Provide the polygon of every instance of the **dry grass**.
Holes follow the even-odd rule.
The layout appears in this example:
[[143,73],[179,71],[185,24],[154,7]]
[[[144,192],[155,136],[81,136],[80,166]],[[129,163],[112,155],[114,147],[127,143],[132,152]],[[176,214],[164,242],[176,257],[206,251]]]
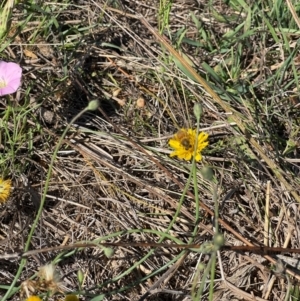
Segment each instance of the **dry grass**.
[[[57,265],[67,290],[80,293],[81,300],[191,300],[192,292],[198,289],[202,275],[198,264],[208,264],[210,254],[165,247],[155,248],[131,246],[135,242],[158,242],[171,227],[165,243],[211,242],[213,235],[211,214],[214,210],[213,192],[217,192],[221,230],[228,245],[242,245],[243,239],[255,244],[299,248],[299,206],[297,200],[299,181],[299,90],[298,83],[299,63],[298,26],[289,9],[279,1],[264,1],[249,5],[241,1],[218,2],[211,6],[208,1],[160,1],[86,1],[39,2],[27,1],[15,5],[9,30],[0,49],[1,59],[20,63],[23,69],[23,81],[21,90],[9,99],[1,99],[1,171],[4,176],[12,178],[14,189],[9,201],[0,208],[0,255],[23,251],[41,203],[42,195],[46,192],[46,200],[28,249],[38,251],[28,257],[20,271],[20,257],[0,259],[0,300],[19,300],[19,286],[46,263],[53,262]],[[298,284],[288,284],[286,273],[276,274],[271,281],[271,262],[277,258],[223,251],[217,261],[213,300],[265,300],[284,300],[290,290],[294,291],[292,300],[297,300]],[[210,134],[210,145],[204,154],[204,160],[197,165],[197,184],[201,207],[199,221],[197,217],[194,185],[190,184],[180,208],[179,202],[191,171],[191,164],[169,158],[168,138],[180,128],[197,126],[192,107],[201,102],[203,110],[200,127]],[[139,14],[143,15],[152,27],[163,33],[176,50],[181,52],[233,113],[226,112],[215,98],[194,81],[139,19]],[[86,113],[78,119],[68,132],[54,161],[49,190],[44,189],[51,160],[60,137],[69,122],[94,99],[100,100],[99,110]],[[108,259],[101,248],[77,248],[39,252],[43,248],[71,245],[78,242],[124,242],[123,247],[114,247],[114,255]],[[215,176],[214,183],[204,180],[200,172],[201,166],[212,166]],[[85,281],[79,286],[77,271],[83,271]],[[201,300],[208,300],[209,282]],[[299,4],[288,1],[299,13]],[[266,201],[271,207],[266,218]],[[300,277],[297,268],[292,281]],[[264,232],[266,221],[269,233]],[[238,117],[242,126],[235,122]]]

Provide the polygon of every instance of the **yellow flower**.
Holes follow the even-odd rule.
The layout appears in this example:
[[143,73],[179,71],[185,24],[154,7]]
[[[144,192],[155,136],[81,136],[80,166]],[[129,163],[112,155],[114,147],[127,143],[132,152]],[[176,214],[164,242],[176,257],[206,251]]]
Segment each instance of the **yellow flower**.
[[78,297],[74,294],[68,294],[70,295],[66,295],[64,301],[79,301]]
[[40,297],[36,296],[31,296],[27,298],[26,301],[42,301],[42,299]]
[[1,177],[0,180],[0,203],[5,203],[7,200],[10,194],[11,188],[11,180],[3,180]]
[[[189,160],[194,156],[196,161],[200,161],[202,159],[201,152],[209,143],[207,140],[208,138],[208,134],[204,132],[200,132],[197,139],[196,130],[188,129],[183,128],[176,133],[173,138],[169,140],[169,146],[175,150],[170,154],[170,158],[176,156],[180,159]],[[194,155],[194,147],[198,139],[197,148]]]

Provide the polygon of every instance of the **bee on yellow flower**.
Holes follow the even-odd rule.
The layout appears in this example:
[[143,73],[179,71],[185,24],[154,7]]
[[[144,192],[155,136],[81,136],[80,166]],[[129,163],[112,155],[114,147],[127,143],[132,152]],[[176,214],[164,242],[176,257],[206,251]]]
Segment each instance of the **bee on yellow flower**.
[[[170,158],[176,156],[180,159],[189,160],[194,156],[197,162],[202,159],[201,151],[209,144],[208,140],[208,134],[204,132],[199,132],[198,137],[197,136],[196,130],[183,128],[178,131],[169,141],[169,146],[175,150],[170,154]],[[197,150],[194,149],[197,142]]]
[[10,194],[11,190],[11,180],[3,180],[1,177],[0,180],[0,203],[5,203],[7,200]]

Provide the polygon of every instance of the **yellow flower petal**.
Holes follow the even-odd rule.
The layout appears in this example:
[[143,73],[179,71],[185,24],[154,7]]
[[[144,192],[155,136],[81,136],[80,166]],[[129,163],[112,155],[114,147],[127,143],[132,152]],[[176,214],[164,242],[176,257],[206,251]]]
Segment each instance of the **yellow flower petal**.
[[11,188],[11,180],[3,180],[1,177],[0,180],[0,203],[5,203],[7,200],[10,194]]
[[199,153],[197,153],[195,157],[195,161],[197,162],[201,161],[202,157],[203,156]]
[[206,141],[208,138],[208,134],[203,132],[201,132],[200,134],[199,132],[198,139],[198,144],[201,143],[199,144],[206,142]]
[[42,301],[42,299],[40,297],[36,296],[31,296],[27,298],[26,301]]
[[181,146],[180,141],[173,139],[172,138],[169,142],[169,146],[174,149],[180,148]]
[[177,156],[177,152],[175,151],[171,153],[170,156],[171,157]]
[[186,153],[183,153],[179,156],[178,157],[179,159],[183,159],[187,161],[191,160],[192,156],[192,153],[190,152],[184,152]]

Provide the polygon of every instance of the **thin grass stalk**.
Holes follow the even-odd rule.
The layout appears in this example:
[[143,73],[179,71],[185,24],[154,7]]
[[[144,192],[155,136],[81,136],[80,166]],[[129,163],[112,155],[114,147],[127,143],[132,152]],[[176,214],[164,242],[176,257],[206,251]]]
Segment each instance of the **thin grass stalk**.
[[[219,210],[217,195],[217,185],[213,184],[213,195],[215,214],[214,218],[215,236],[219,234],[218,222],[219,214],[218,208]],[[211,261],[212,261],[211,270],[210,288],[209,295],[209,300],[212,301],[213,299],[213,293],[215,276],[216,264],[216,252],[215,250],[212,254]]]
[[[203,293],[206,282],[206,280],[209,274],[211,267],[212,262],[211,259],[210,259],[203,273],[202,280],[200,284],[199,288],[197,292],[197,295],[195,296],[192,295],[192,299],[193,301],[197,301],[201,300]],[[193,284],[194,289],[197,283],[197,282],[196,280]]]

